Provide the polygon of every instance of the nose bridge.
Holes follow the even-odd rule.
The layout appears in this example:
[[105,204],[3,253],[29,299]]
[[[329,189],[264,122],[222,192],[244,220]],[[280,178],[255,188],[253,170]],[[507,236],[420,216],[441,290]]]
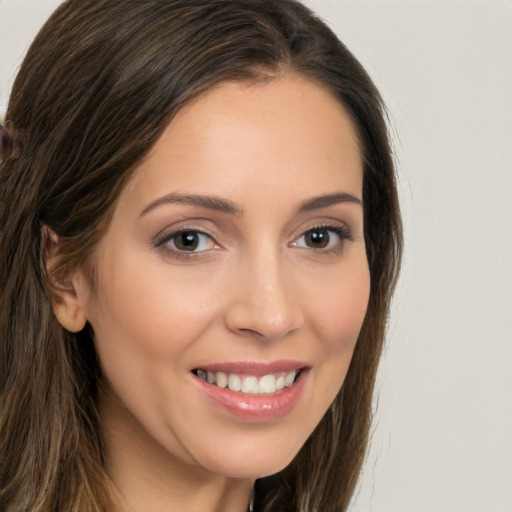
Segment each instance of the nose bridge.
[[278,247],[274,248],[261,246],[255,251],[248,253],[240,267],[237,281],[240,285],[235,294],[235,298],[228,312],[228,322],[230,329],[240,332],[252,333],[263,339],[273,339],[282,337],[299,328],[303,322],[303,315],[294,291],[293,280],[290,274],[289,263],[280,251]]

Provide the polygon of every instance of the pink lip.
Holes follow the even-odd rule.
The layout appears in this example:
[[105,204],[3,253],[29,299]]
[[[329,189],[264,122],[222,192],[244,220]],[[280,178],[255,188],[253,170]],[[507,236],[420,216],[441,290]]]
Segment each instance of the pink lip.
[[[292,386],[274,394],[264,395],[254,395],[231,391],[227,388],[221,388],[209,383],[198,377],[194,376],[195,382],[208,399],[219,405],[230,414],[244,421],[257,422],[265,422],[275,420],[289,414],[299,401],[303,393],[308,375],[308,369],[303,369]],[[259,368],[252,368],[250,372],[245,363],[242,369],[235,363],[228,371],[234,373],[255,375],[254,370]],[[302,368],[295,365],[291,369],[283,370],[281,365],[276,369],[269,369],[269,365],[265,365],[265,370],[261,375]],[[227,365],[222,365],[223,370],[210,370],[215,366],[208,366],[209,371],[226,371]],[[237,371],[231,369],[236,367]]]

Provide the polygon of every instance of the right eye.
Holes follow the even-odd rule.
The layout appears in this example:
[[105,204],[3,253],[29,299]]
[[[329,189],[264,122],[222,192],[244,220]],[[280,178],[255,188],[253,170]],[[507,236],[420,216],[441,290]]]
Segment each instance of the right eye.
[[210,235],[197,230],[189,229],[184,229],[164,236],[161,240],[157,241],[157,246],[168,246],[171,251],[179,253],[188,253],[193,254],[203,252],[218,247],[218,246]]

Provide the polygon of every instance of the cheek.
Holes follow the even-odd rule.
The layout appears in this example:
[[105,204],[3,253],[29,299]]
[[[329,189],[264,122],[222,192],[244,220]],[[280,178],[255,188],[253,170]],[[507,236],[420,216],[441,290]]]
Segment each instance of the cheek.
[[[106,350],[102,345],[107,345],[112,352],[117,349],[127,354],[138,351],[140,357],[158,361],[178,353],[187,346],[189,340],[197,338],[205,327],[210,311],[204,296],[198,293],[197,288],[175,275],[171,274],[165,266],[150,268],[146,265],[135,265],[129,261],[121,261],[101,280],[102,286],[98,293],[101,299],[92,309],[89,314],[99,348]],[[142,273],[139,268],[145,269]]]
[[370,291],[370,277],[368,268],[365,260],[356,265],[352,265],[348,271],[342,267],[338,275],[331,275],[330,279],[325,279],[323,291],[318,293],[316,297],[309,300],[314,310],[311,323],[319,338],[324,340],[330,351],[345,351],[354,345],[362,325],[367,309]]
[[309,299],[313,307],[310,324],[318,341],[319,350],[322,351],[321,357],[324,362],[316,376],[318,389],[325,389],[326,402],[333,401],[344,381],[367,309],[370,290],[370,278],[365,259],[360,265],[352,266],[350,272],[341,272],[337,278],[333,276],[324,289],[323,293],[318,293],[317,297]]
[[[213,302],[203,294],[197,294],[198,287],[174,274],[172,278],[168,269],[146,267],[146,272],[137,272],[119,262],[116,268],[101,280],[102,285],[97,294],[100,299],[89,309],[89,318],[95,334],[95,344],[104,378],[122,406],[108,413],[124,419],[124,407],[131,413],[123,423],[131,426],[134,417],[158,438],[168,410],[173,391],[189,374],[187,364],[198,340],[211,324]],[[182,413],[183,403],[173,399],[173,409]],[[124,279],[125,275],[132,275],[132,279]]]

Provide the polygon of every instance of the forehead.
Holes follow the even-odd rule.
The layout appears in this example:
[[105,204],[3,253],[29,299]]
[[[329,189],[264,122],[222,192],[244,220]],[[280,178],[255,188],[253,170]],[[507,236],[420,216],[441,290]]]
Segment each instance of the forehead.
[[[201,95],[180,110],[155,145],[137,172],[127,192],[138,196],[140,201],[149,200],[159,192],[188,192],[190,188],[199,193],[240,196],[248,183],[268,191],[278,188],[305,196],[314,187],[316,193],[328,193],[332,187],[342,188],[346,192],[360,196],[362,184],[362,162],[357,135],[350,117],[341,103],[324,87],[295,75],[287,75],[264,83],[225,82]],[[232,197],[242,201],[244,197]]]

